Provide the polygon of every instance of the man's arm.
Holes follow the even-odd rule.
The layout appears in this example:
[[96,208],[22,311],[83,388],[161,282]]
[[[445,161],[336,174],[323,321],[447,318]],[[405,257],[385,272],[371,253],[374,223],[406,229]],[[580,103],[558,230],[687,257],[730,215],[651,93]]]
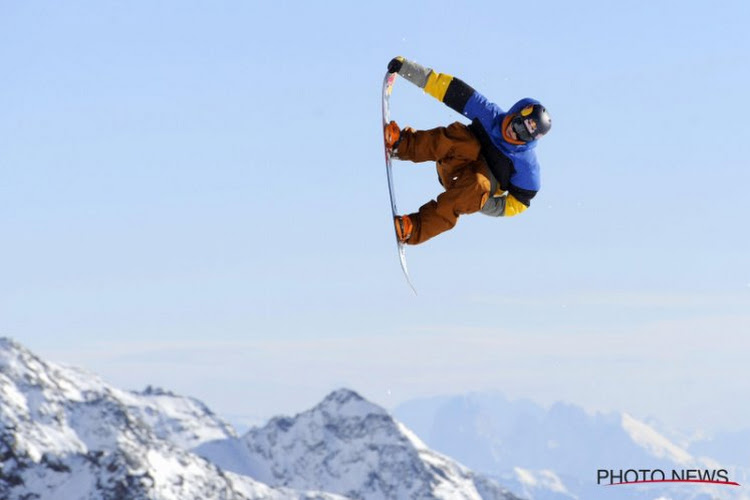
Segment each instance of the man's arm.
[[470,86],[461,80],[450,75],[437,72],[400,56],[392,59],[388,66],[390,72],[396,72],[401,76],[456,111],[470,119],[481,118],[488,113],[493,114],[501,111],[492,103]]

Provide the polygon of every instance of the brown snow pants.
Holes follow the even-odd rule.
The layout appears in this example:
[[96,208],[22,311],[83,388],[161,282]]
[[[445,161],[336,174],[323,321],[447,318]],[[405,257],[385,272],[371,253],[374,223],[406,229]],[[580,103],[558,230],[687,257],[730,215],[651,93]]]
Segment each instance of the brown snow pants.
[[415,162],[436,161],[437,171],[441,183],[445,190],[436,200],[432,200],[422,206],[417,213],[409,214],[414,226],[412,234],[407,243],[411,245],[416,245],[454,227],[460,215],[473,213],[480,210],[489,197],[491,187],[489,168],[480,153],[481,146],[474,134],[463,124],[456,122],[447,127],[440,127],[426,131],[403,130],[396,154],[398,159]]

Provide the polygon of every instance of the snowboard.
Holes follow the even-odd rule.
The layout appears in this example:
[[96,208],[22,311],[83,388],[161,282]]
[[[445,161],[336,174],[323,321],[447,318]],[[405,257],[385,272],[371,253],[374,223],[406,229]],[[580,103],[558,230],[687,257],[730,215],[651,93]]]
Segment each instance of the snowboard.
[[386,126],[390,121],[390,108],[389,99],[398,73],[387,73],[384,78],[382,94],[382,115],[383,121],[381,131],[381,136],[383,136],[388,187],[392,211],[391,223],[396,241],[399,259],[402,270],[407,282],[414,293],[417,293],[413,285],[408,271],[405,254],[405,245],[399,241],[393,221],[393,219],[398,213],[396,203],[392,171],[392,164],[390,151],[385,143],[384,131]]

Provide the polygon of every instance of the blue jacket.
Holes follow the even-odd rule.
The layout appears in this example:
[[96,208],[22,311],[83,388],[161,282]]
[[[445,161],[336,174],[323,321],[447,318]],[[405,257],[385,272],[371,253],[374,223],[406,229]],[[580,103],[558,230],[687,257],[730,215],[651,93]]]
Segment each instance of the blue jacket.
[[[507,142],[503,136],[503,123],[506,116],[517,114],[522,109],[533,104],[540,104],[537,100],[526,98],[519,101],[511,107],[507,113],[495,104],[490,102],[475,90],[460,113],[472,120],[472,131],[486,134],[486,138],[479,137],[482,143],[484,156],[495,156],[493,149],[508,158],[512,164],[513,170],[509,175],[500,174],[500,177],[507,177],[507,181],[510,185],[503,185],[502,179],[498,178],[502,188],[512,192],[511,186],[530,192],[529,201],[541,187],[539,164],[534,150],[538,141],[518,145]],[[477,130],[481,126],[481,131]]]
[[521,99],[506,112],[464,82],[450,75],[438,73],[410,62],[409,70],[413,70],[415,74],[406,77],[422,87],[424,91],[463,115],[472,120],[471,129],[482,145],[482,153],[499,185],[501,190],[508,193],[505,215],[513,215],[523,212],[541,187],[539,164],[535,153],[536,141],[522,144],[512,144],[503,137],[503,130],[508,124],[511,117],[525,107],[539,102],[530,98]]

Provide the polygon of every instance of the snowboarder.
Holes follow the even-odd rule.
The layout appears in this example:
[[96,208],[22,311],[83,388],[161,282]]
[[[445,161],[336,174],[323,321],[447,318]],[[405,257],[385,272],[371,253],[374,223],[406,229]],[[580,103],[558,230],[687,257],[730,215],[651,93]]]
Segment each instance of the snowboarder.
[[394,158],[416,162],[435,161],[440,182],[445,191],[421,207],[418,212],[393,218],[400,242],[412,245],[418,244],[454,227],[460,215],[479,212],[492,216],[514,216],[525,211],[540,187],[539,167],[534,150],[538,139],[551,129],[551,119],[545,108],[537,100],[526,98],[519,101],[506,113],[464,82],[450,75],[439,73],[399,56],[391,60],[388,66],[389,73],[396,73],[472,121],[468,126],[459,122],[429,130],[417,131],[410,128],[401,129],[393,120],[384,129],[386,144]]

